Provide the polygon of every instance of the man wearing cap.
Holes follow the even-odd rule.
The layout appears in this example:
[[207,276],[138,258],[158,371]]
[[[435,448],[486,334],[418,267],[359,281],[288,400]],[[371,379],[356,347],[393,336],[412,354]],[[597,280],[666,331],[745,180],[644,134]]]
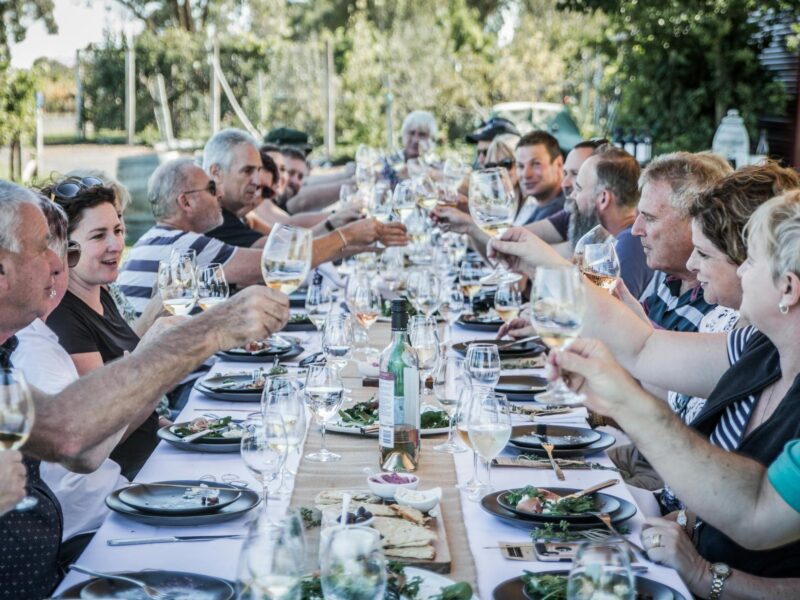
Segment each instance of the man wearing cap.
[[486,154],[488,149],[495,137],[502,134],[512,134],[518,136],[520,135],[516,127],[510,120],[500,117],[493,117],[484,123],[474,131],[466,136],[466,141],[471,144],[476,144],[476,154],[473,166],[477,169],[483,168],[486,160]]

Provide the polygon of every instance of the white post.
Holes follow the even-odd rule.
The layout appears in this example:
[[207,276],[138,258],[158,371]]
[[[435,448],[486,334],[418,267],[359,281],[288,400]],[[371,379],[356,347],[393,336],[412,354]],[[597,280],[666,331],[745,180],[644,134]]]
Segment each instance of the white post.
[[80,48],[76,52],[75,74],[76,86],[75,107],[76,129],[76,135],[78,139],[83,139],[82,101],[82,90],[81,67]]
[[326,114],[325,143],[327,158],[332,160],[335,150],[335,112],[334,67],[332,45],[330,40],[325,40],[325,47],[326,57],[325,68],[326,90]]
[[127,144],[134,144],[135,140],[136,114],[136,94],[135,79],[136,75],[134,38],[129,29],[126,33],[126,39],[127,43],[125,61],[126,84],[125,99],[126,128],[127,134]]
[[211,81],[211,123],[212,135],[217,133],[220,129],[221,115],[221,88],[219,80],[216,73],[215,64],[219,64],[219,44],[215,35],[212,40]]
[[36,95],[36,170],[37,174],[44,173],[43,165],[44,149],[44,125],[43,118],[44,96],[43,92],[37,90]]

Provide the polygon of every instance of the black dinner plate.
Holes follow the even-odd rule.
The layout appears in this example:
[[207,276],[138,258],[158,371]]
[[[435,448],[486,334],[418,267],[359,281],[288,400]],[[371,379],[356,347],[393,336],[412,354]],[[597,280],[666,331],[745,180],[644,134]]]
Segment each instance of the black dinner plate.
[[[616,441],[614,436],[600,430],[601,438],[597,441],[587,446],[581,448],[561,449],[555,448],[552,455],[556,458],[563,458],[587,456],[605,450],[613,445]],[[511,440],[508,447],[521,452],[543,457],[547,457],[546,451],[540,447],[531,447],[518,445]]]
[[[552,525],[554,521],[541,519],[534,515],[524,516],[515,513],[502,506],[498,500],[498,496],[506,490],[496,492],[492,492],[483,497],[480,502],[482,509],[493,516],[517,528],[533,530],[546,525]],[[616,526],[633,517],[637,513],[636,505],[621,498],[616,498],[620,505],[619,509],[610,515],[612,523]],[[569,522],[568,531],[580,531],[605,527],[598,519],[577,522]]]
[[[497,497],[497,501],[499,505],[509,511],[514,513],[523,518],[530,518],[531,520],[557,523],[563,520],[572,523],[578,523],[589,522],[596,523],[597,519],[590,515],[581,514],[573,515],[562,515],[532,514],[528,512],[518,510],[514,505],[506,501],[505,497],[510,490],[505,490],[500,492]],[[592,495],[595,497],[596,511],[611,514],[620,509],[620,500],[613,496],[606,494],[596,493]],[[579,489],[569,488],[549,487],[545,489],[563,496],[581,491]]]
[[316,328],[312,321],[309,319],[307,315],[303,315],[303,319],[294,320],[290,320],[287,325],[281,330],[285,332],[302,331],[316,331]]
[[588,428],[548,424],[536,424],[532,425],[513,426],[510,440],[518,447],[542,449],[543,436],[547,435],[547,441],[553,445],[555,450],[570,450],[584,448],[600,440],[602,436],[601,432]]
[[[687,600],[684,596],[672,588],[662,583],[637,575],[635,579],[637,596],[651,600]],[[520,576],[503,582],[494,589],[493,594],[494,600],[541,600],[540,596],[529,595],[525,590],[525,584]],[[569,571],[559,570],[551,571],[536,572],[540,575],[569,575]]]
[[219,374],[211,374],[199,380],[200,384],[209,391],[218,393],[222,392],[246,395],[251,394],[261,394],[263,390],[263,385],[256,387],[248,387],[252,380],[252,374],[231,375]]
[[543,377],[531,375],[510,375],[505,376],[501,376],[495,388],[495,392],[505,394],[511,401],[531,401],[535,400],[535,395],[545,390],[548,383],[547,379]]
[[307,288],[303,288],[289,294],[289,300],[291,308],[304,308],[307,294]]
[[[191,442],[184,442],[182,438],[170,431],[170,426],[166,426],[158,430],[157,434],[160,439],[181,450],[205,453],[230,453],[239,452],[241,442],[240,438],[208,439],[202,438],[199,440]],[[189,423],[184,423],[180,425],[185,425]]]
[[283,348],[279,350],[268,349],[253,353],[249,353],[242,351],[221,351],[216,354],[224,360],[234,362],[257,362],[259,363],[270,362],[276,357],[282,360],[289,360],[302,354],[304,350],[303,346],[297,344],[287,348]]
[[502,319],[496,318],[488,320],[480,317],[476,318],[470,315],[461,315],[455,322],[459,327],[468,330],[477,331],[496,332],[504,323]]
[[[232,600],[235,596],[235,584],[226,580],[199,574],[172,571],[150,570],[146,571],[114,573],[124,576],[135,578],[161,591],[176,593],[181,597],[190,597],[199,593],[210,600]],[[136,586],[117,580],[93,578],[74,585],[63,592],[58,598],[67,599],[87,598],[124,599],[140,598],[144,600],[148,598],[142,591],[140,595],[135,595]]]
[[[227,488],[219,491],[219,503],[214,505],[202,504],[199,494],[195,499],[187,499],[183,497],[185,490],[177,487],[168,487],[144,483],[129,486],[120,490],[117,496],[120,501],[142,512],[158,515],[195,515],[213,513],[233,503],[241,497],[241,489],[231,485],[222,483],[214,483],[214,487]],[[174,485],[182,485],[181,482],[176,481],[156,482]],[[203,482],[198,481],[196,486],[185,486],[188,487],[199,487]]]
[[[500,359],[511,358],[528,357],[538,355],[546,351],[546,346],[539,342],[534,340],[521,343],[517,343],[512,346],[499,350]],[[460,354],[465,356],[469,345],[480,343],[495,344],[495,345],[509,343],[506,341],[486,340],[473,340],[475,341],[457,343],[453,345],[453,349]]]
[[[213,513],[197,515],[160,515],[150,514],[136,509],[119,500],[118,496],[119,490],[111,493],[106,499],[106,505],[113,511],[129,519],[149,525],[160,526],[201,526],[215,524],[235,519],[245,514],[260,503],[260,495],[255,491],[248,489],[242,489],[242,495],[237,501]],[[188,480],[184,482],[188,486],[198,484],[197,480]]]
[[211,399],[224,401],[237,402],[260,402],[262,394],[262,390],[249,392],[241,391],[214,391],[205,386],[201,380],[197,380],[194,385],[194,389]]

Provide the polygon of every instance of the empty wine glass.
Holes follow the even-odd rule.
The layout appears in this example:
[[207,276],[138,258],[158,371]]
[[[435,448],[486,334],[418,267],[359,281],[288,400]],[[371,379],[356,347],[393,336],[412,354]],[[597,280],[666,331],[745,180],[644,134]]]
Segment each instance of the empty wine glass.
[[346,365],[349,359],[354,341],[354,334],[350,315],[346,314],[329,314],[324,323],[322,337],[322,349],[329,364],[340,370]]
[[594,284],[612,293],[620,276],[621,268],[614,242],[606,242],[601,244],[588,244],[584,246],[581,263],[578,265],[584,275]]
[[417,310],[429,318],[435,313],[438,308],[441,301],[440,293],[441,282],[438,276],[430,269],[417,269],[409,274],[406,285],[407,296]]
[[465,359],[465,371],[473,387],[482,387],[492,389],[496,386],[499,380],[501,367],[501,362],[498,349],[496,343],[475,343],[469,345]]
[[469,299],[469,304],[470,314],[474,314],[474,298],[481,289],[481,281],[483,273],[483,263],[479,261],[463,261],[459,273],[459,285],[462,291]]
[[[560,267],[537,267],[531,298],[531,318],[536,331],[551,350],[555,350],[566,347],[579,336],[583,324],[584,302],[583,282],[579,270],[573,266]],[[582,395],[571,391],[561,377],[555,382],[551,382],[546,392],[537,395],[537,401],[549,404],[579,404],[586,398]]]
[[495,293],[495,310],[500,318],[507,323],[518,316],[522,306],[522,296],[515,283],[510,284],[503,284],[499,285]]
[[636,599],[635,581],[630,564],[627,551],[621,544],[613,542],[584,542],[578,549],[567,583],[567,597],[572,600],[590,600],[596,598],[613,598],[623,600],[632,600]]
[[266,386],[262,399],[262,414],[265,421],[283,426],[285,434],[285,449],[288,459],[283,463],[279,476],[279,485],[273,495],[279,498],[288,498],[291,494],[292,488],[286,484],[286,474],[295,475],[289,468],[288,463],[289,456],[300,452],[306,429],[306,417],[305,408],[300,391],[292,381],[292,385],[279,387],[274,386],[268,392]]
[[478,454],[487,464],[487,482],[473,491],[472,499],[479,499],[484,494],[492,491],[491,476],[491,462],[507,445],[511,435],[511,428],[510,409],[505,395],[495,393],[490,390],[476,390],[476,397],[471,404],[468,419],[468,433],[472,446]]
[[198,290],[195,270],[190,260],[176,260],[175,262],[165,261],[159,263],[157,278],[159,292],[164,308],[173,315],[184,316],[188,315],[194,307],[198,296]]
[[321,427],[321,446],[318,452],[306,455],[306,459],[315,462],[339,461],[342,457],[326,449],[326,423],[337,413],[342,404],[344,389],[336,367],[325,365],[311,365],[307,373],[304,391],[306,404]]
[[320,535],[320,577],[323,593],[326,600],[377,600],[383,598],[386,585],[386,567],[380,533],[371,527],[341,525],[323,529]]
[[405,223],[407,219],[413,212],[416,207],[415,199],[410,181],[402,181],[398,183],[393,192],[392,205],[393,210],[401,222]]
[[380,276],[390,291],[394,291],[400,288],[403,281],[405,269],[404,250],[399,247],[391,247],[386,249],[381,257],[379,266]]
[[[22,371],[12,368],[0,368],[0,451],[11,450],[17,450],[23,446],[27,440],[34,423],[34,405],[30,390]],[[38,505],[38,499],[32,496],[27,496],[16,505],[16,511],[26,511]]]
[[477,386],[467,385],[462,387],[459,396],[456,412],[454,416],[453,423],[459,439],[467,449],[471,450],[473,454],[473,472],[471,478],[466,482],[457,485],[457,488],[467,493],[468,497],[478,492],[483,484],[478,477],[478,454],[469,436],[469,416],[472,404],[480,395],[487,392]]
[[452,328],[454,323],[458,320],[464,309],[464,298],[461,289],[450,281],[442,285],[441,292],[441,302],[438,310],[447,323],[447,341],[452,342]]
[[[512,224],[517,210],[517,201],[515,192],[507,171],[503,168],[492,168],[472,172],[470,177],[469,196],[469,211],[475,223],[488,235],[492,238],[501,236]],[[509,272],[502,265],[498,265],[492,273],[483,279],[483,283],[508,283],[520,280],[520,275]]]
[[241,456],[247,468],[262,485],[262,494],[263,510],[267,512],[268,500],[268,489],[270,482],[274,481],[281,469],[286,457],[286,440],[285,427],[277,420],[266,421],[260,417],[251,416],[243,425],[240,447]]
[[277,224],[273,228],[263,249],[261,263],[262,275],[267,286],[287,294],[294,292],[302,283],[306,279],[311,267],[313,240],[310,230],[298,227],[281,224]]
[[197,302],[201,309],[206,310],[210,307],[225,301],[229,295],[229,287],[227,283],[222,265],[218,263],[211,263],[203,267],[198,267],[197,272]]
[[409,336],[411,344],[417,354],[418,360],[418,367],[423,385],[423,401],[430,398],[430,392],[427,385],[427,381],[435,368],[439,357],[439,344],[438,333],[435,321],[431,319],[422,318],[412,322],[409,328]]
[[334,301],[334,294],[330,287],[325,284],[322,275],[315,275],[311,285],[309,285],[306,296],[305,307],[306,314],[317,330],[321,330],[322,325],[333,307]]
[[455,442],[453,423],[455,413],[457,409],[461,391],[466,385],[463,369],[464,358],[457,356],[446,356],[442,355],[433,374],[433,391],[438,403],[447,414],[449,419],[448,428],[448,440],[433,447],[435,451],[455,454],[464,452],[465,448]]

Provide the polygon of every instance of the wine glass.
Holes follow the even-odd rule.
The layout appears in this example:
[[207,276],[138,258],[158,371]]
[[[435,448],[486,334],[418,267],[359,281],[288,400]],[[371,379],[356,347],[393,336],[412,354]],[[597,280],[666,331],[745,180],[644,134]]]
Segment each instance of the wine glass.
[[452,342],[452,330],[453,324],[457,321],[464,309],[464,298],[461,290],[450,281],[441,286],[441,291],[439,311],[447,323],[447,341]]
[[383,598],[386,585],[386,567],[380,535],[377,530],[369,527],[340,525],[322,529],[320,536],[320,577],[323,593],[326,600],[378,600]]
[[576,600],[588,600],[599,597],[626,600],[636,599],[635,582],[626,549],[618,543],[610,542],[584,542],[578,549],[567,583],[567,597]]
[[309,285],[306,296],[305,307],[306,314],[317,330],[321,330],[322,325],[333,307],[334,301],[334,294],[330,287],[324,284],[324,280],[321,278]]
[[474,298],[481,288],[481,282],[483,270],[483,263],[479,261],[463,261],[459,273],[459,284],[463,292],[469,299],[470,314],[474,314]]
[[392,206],[393,194],[391,189],[388,184],[382,182],[376,183],[372,190],[370,198],[370,215],[382,223],[386,223],[390,221],[392,214]]
[[410,241],[407,247],[407,252],[412,263],[417,264],[423,264],[427,265],[431,263],[431,222],[427,215],[421,207],[415,207],[409,216],[404,221]]
[[284,425],[277,419],[265,420],[261,417],[251,416],[243,425],[240,448],[241,456],[247,468],[262,485],[262,494],[263,508],[266,513],[268,503],[268,485],[278,476],[286,457],[286,449],[287,445]]
[[416,200],[417,206],[424,210],[427,215],[435,208],[439,201],[437,189],[433,181],[428,177],[422,177],[412,182],[412,187]]
[[522,296],[515,283],[510,284],[500,284],[497,289],[495,295],[495,310],[500,318],[507,323],[518,316],[522,305]]
[[584,246],[581,263],[578,265],[584,275],[594,284],[612,293],[620,276],[621,266],[613,242],[606,242],[601,244],[588,244]]
[[406,290],[409,299],[417,310],[428,318],[432,317],[438,308],[441,301],[440,293],[441,282],[438,276],[431,269],[419,269],[411,272],[408,276]]
[[[382,298],[380,294],[374,287],[369,279],[365,278],[359,278],[352,292],[350,310],[366,333],[376,321],[381,313]],[[368,347],[364,349],[370,355],[378,352],[378,350],[372,347]]]
[[263,249],[261,263],[262,275],[267,286],[280,291],[288,295],[295,291],[307,277],[311,267],[313,240],[310,230],[278,223],[272,230]]
[[575,244],[573,251],[573,263],[580,267],[582,263],[582,257],[586,245],[593,244],[603,244],[608,243],[615,244],[616,238],[601,225],[598,224],[581,237]]
[[414,195],[410,181],[400,181],[394,189],[392,200],[392,209],[401,222],[405,223],[407,218],[413,213],[416,206]]
[[476,452],[487,463],[487,482],[473,492],[472,499],[478,500],[484,493],[492,492],[491,475],[491,462],[507,445],[511,435],[511,429],[510,408],[505,395],[495,393],[490,390],[480,390],[476,392],[477,397],[471,404],[468,419],[468,434],[472,445]]
[[476,401],[480,394],[487,392],[477,386],[465,385],[461,389],[453,422],[459,439],[467,449],[471,450],[473,454],[473,472],[471,477],[467,482],[457,485],[457,488],[467,493],[468,497],[478,492],[483,484],[480,481],[478,477],[478,454],[469,436],[469,416],[472,404]]
[[304,391],[306,404],[317,421],[321,426],[321,446],[318,452],[306,455],[305,459],[316,462],[340,461],[341,456],[326,449],[326,423],[337,413],[342,404],[344,390],[342,382],[335,367],[326,365],[311,365],[307,373]]
[[[469,211],[475,223],[490,237],[499,237],[510,227],[514,219],[518,202],[506,168],[492,168],[472,172],[470,177],[469,194]],[[493,272],[482,280],[483,283],[508,283],[520,280],[520,275],[509,272],[502,265],[498,265]]]
[[354,341],[354,334],[350,315],[346,314],[329,314],[324,323],[322,335],[322,349],[329,363],[339,371],[346,365],[349,359]]
[[195,269],[190,261],[181,259],[173,261],[159,261],[157,280],[159,292],[164,308],[173,315],[186,316],[193,310],[198,296],[198,290]]
[[302,397],[294,382],[290,385],[274,388],[268,391],[266,385],[262,398],[262,414],[265,421],[273,423],[282,424],[285,434],[285,450],[287,454],[287,459],[282,466],[279,476],[279,485],[274,495],[279,498],[288,498],[291,494],[292,488],[286,485],[286,474],[293,476],[297,473],[290,471],[287,461],[290,454],[299,453],[306,429],[306,415]]
[[[583,282],[579,270],[573,266],[537,267],[531,298],[531,314],[532,322],[537,332],[551,349],[565,348],[579,336],[583,324],[584,304]],[[537,401],[549,404],[579,404],[586,398],[582,395],[571,391],[561,377],[555,383],[551,382],[546,392],[537,395]]]
[[473,387],[480,387],[492,389],[496,386],[499,380],[501,368],[501,362],[498,349],[496,343],[475,343],[469,345],[465,359],[465,371]]
[[197,266],[197,251],[192,248],[181,248],[173,246],[170,252],[169,262],[174,264],[177,263],[190,263],[192,270],[196,270]]
[[448,428],[448,440],[433,447],[435,451],[454,454],[464,452],[465,448],[457,444],[454,438],[453,422],[460,395],[460,390],[466,387],[463,368],[464,360],[461,356],[441,356],[433,375],[433,390],[438,403],[447,414],[449,419]]
[[381,257],[379,266],[380,276],[390,291],[395,291],[400,287],[403,280],[405,266],[404,259],[404,249],[397,247],[391,247],[386,249]]
[[418,367],[423,385],[423,400],[429,399],[430,394],[427,385],[427,380],[431,375],[435,368],[439,357],[439,344],[438,333],[435,321],[432,319],[423,319],[414,320],[409,328],[409,336],[411,344],[416,352],[418,360]]
[[[17,450],[23,446],[28,438],[34,422],[34,405],[30,390],[22,371],[12,368],[0,368],[0,451],[9,450]],[[16,511],[26,511],[38,505],[38,499],[32,496],[27,496],[16,505]]]
[[242,600],[300,600],[302,596],[302,587],[301,580],[305,573],[305,547],[302,530],[297,531],[294,522],[296,511],[287,511],[291,514],[277,525],[264,518],[257,518],[252,522],[239,555],[237,574],[238,598]]
[[225,301],[229,295],[229,287],[227,283],[222,265],[218,263],[211,263],[203,267],[198,267],[196,275],[197,277],[197,302],[201,309],[206,310],[210,307]]

